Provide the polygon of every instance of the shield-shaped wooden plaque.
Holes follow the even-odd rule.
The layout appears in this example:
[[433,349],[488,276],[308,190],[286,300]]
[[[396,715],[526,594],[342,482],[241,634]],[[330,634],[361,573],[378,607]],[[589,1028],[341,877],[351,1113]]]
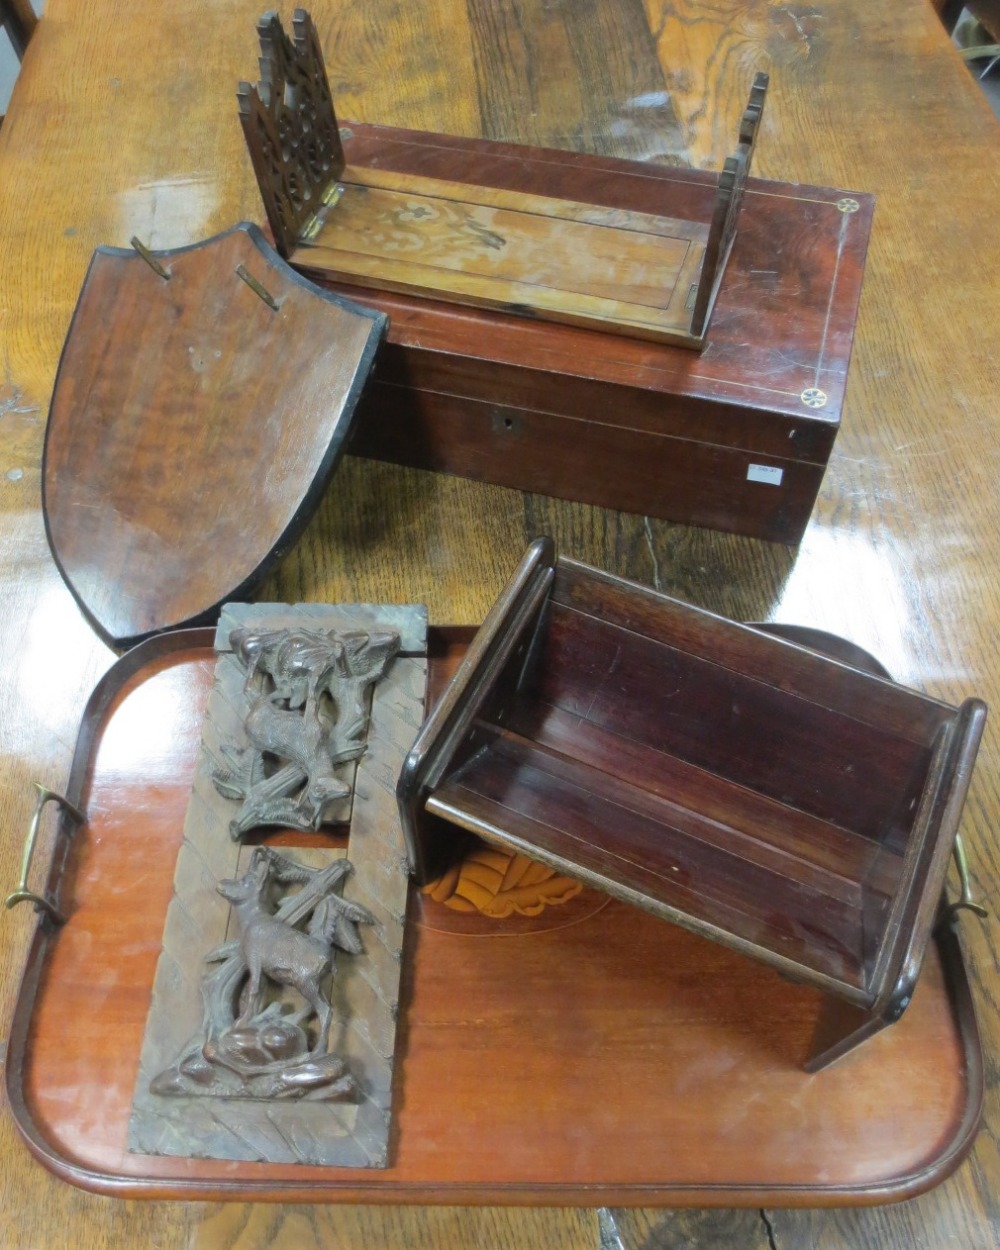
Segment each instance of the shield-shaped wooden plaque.
[[242,599],[292,545],[312,515],[344,448],[361,392],[387,324],[387,317],[315,287],[284,263],[255,226],[243,223],[205,242],[168,252],[98,247],[83,286],[60,361],[46,435],[43,474],[43,506],[52,553],[74,596],[100,634],[119,647],[170,627],[210,620],[223,602]]

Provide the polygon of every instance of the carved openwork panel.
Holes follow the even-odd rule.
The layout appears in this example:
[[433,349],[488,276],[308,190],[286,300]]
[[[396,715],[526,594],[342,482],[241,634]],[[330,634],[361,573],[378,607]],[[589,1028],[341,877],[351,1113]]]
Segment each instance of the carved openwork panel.
[[296,9],[293,18],[294,41],[287,36],[276,12],[266,13],[257,24],[261,48],[259,84],[241,82],[237,92],[241,122],[269,222],[280,254],[288,257],[319,208],[328,189],[335,184],[344,166],[344,157],[326,71],[315,26],[306,10]]
[[403,842],[395,799],[396,777],[422,715],[426,680],[426,609],[416,605],[229,605],[223,611],[216,638],[215,680],[201,725],[201,744],[168,908],[133,1102],[128,1148],[145,1154],[379,1168],[388,1162],[395,1043],[408,885]]
[[340,801],[350,802],[353,777],[344,774],[365,753],[370,691],[399,650],[400,640],[396,631],[353,631],[343,634],[291,629],[272,630],[234,629],[229,640],[232,653],[244,670],[243,740],[238,744],[222,744],[226,764],[215,771],[212,778],[219,793],[242,804],[228,826],[234,840],[263,825],[315,831],[333,815],[331,809]]

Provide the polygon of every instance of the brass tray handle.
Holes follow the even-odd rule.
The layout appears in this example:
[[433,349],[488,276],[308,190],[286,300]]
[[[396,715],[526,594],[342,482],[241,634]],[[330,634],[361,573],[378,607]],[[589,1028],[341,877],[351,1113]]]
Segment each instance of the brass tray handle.
[[956,835],[953,847],[953,855],[959,877],[960,893],[958,900],[948,903],[945,910],[946,917],[949,922],[955,919],[958,912],[962,910],[969,910],[984,920],[989,914],[988,909],[973,899],[968,867],[968,863],[961,835]]
[[85,822],[85,816],[82,811],[62,795],[35,782],[34,786],[37,792],[36,806],[26,837],[22,859],[21,872],[18,888],[7,896],[5,902],[6,908],[10,909],[22,902],[33,902],[37,911],[45,911],[57,925],[65,923],[66,917],[59,911],[51,900],[30,890],[28,886],[28,878],[43,810],[48,801],[56,801],[77,824]]

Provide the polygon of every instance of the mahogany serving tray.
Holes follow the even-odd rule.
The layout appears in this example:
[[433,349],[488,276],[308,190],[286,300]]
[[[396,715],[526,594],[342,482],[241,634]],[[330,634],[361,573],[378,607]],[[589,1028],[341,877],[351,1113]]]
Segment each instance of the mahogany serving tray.
[[[911,1196],[939,1182],[958,1165],[974,1140],[983,1098],[983,1059],[959,943],[949,927],[938,930],[911,1006],[898,1024],[819,1077],[800,1071],[821,1004],[817,991],[785,981],[773,970],[591,890],[534,918],[495,920],[455,913],[414,892],[403,980],[395,1124],[388,1168],[365,1170],[221,1162],[129,1155],[124,1147],[143,1031],[214,662],[211,629],[159,635],[123,656],[99,684],[85,713],[66,795],[88,813],[84,826],[60,826],[47,889],[69,917],[62,928],[41,916],[31,944],[7,1053],[6,1086],[16,1123],[29,1148],[53,1173],[84,1188],[125,1197],[304,1201],[684,1205],[822,1205],[876,1203]],[[473,631],[432,629],[432,698],[452,673]]]

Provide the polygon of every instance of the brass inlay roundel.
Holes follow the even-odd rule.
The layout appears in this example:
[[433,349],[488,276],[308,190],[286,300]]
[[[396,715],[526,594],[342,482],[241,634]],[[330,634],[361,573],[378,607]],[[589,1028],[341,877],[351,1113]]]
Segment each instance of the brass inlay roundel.
[[856,199],[849,197],[843,197],[837,201],[835,207],[841,212],[847,214],[853,213],[859,211],[860,205]]
[[802,391],[800,395],[801,401],[807,406],[811,408],[822,408],[826,403],[828,398],[826,393],[820,389],[813,386]]

